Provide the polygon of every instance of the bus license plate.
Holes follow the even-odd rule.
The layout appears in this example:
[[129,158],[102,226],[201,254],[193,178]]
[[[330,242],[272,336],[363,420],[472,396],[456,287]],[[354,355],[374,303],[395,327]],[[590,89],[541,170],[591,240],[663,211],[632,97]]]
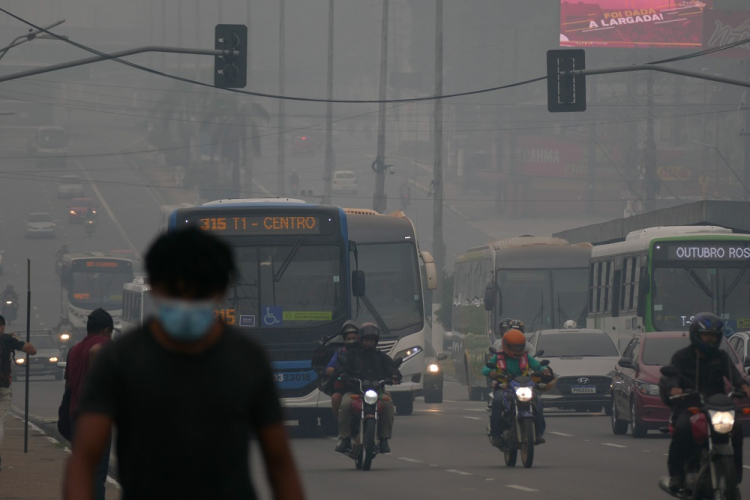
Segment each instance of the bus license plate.
[[595,394],[596,392],[596,387],[594,386],[572,386],[571,391],[572,394]]

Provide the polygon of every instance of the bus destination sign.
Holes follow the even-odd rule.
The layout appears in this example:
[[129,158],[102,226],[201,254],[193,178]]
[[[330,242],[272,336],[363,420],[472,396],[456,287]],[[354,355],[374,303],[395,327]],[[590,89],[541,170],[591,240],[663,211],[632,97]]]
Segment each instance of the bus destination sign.
[[274,234],[293,235],[309,235],[330,234],[333,228],[333,221],[328,217],[323,217],[319,214],[293,214],[289,213],[256,215],[214,214],[209,215],[205,214],[189,215],[185,221],[189,224],[193,224],[203,230],[230,236],[251,235],[270,235]]
[[703,261],[726,262],[750,261],[750,248],[743,242],[686,242],[666,245],[658,243],[656,247],[658,254],[660,249],[666,247],[666,259],[670,261]]

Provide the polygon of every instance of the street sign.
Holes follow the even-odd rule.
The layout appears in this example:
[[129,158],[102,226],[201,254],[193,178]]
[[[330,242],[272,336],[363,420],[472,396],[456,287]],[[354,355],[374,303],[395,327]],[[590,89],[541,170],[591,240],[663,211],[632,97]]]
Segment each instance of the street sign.
[[561,75],[562,72],[585,69],[585,51],[581,49],[565,49],[563,50],[548,50],[547,55],[547,70],[548,108],[549,112],[581,112],[586,110],[586,85],[585,76]]
[[[247,51],[248,41],[246,25],[217,24],[215,28],[215,49],[224,51],[223,55],[215,56],[214,77],[214,86],[222,88],[245,88],[247,80]],[[232,51],[236,51],[240,53],[233,56]]]

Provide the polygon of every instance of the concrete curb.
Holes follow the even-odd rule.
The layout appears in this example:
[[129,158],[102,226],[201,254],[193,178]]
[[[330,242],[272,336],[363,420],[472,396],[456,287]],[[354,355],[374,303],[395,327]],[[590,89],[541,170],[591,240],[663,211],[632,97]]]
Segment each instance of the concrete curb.
[[[67,453],[71,453],[71,447],[70,442],[61,435],[57,429],[57,419],[53,419],[42,417],[37,415],[29,414],[29,427],[47,436],[47,438],[58,444],[60,444]],[[113,483],[120,490],[120,486],[117,480],[117,468],[115,455],[111,452],[107,482]],[[11,406],[11,414],[22,421],[25,421],[24,411],[15,406]]]

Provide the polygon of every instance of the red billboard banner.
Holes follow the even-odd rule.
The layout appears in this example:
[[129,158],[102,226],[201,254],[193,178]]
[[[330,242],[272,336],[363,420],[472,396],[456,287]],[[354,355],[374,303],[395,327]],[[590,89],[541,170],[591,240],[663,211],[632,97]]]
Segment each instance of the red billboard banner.
[[[588,178],[588,144],[581,143],[552,136],[522,136],[516,140],[516,161],[517,171],[527,176],[534,177],[580,178]],[[606,148],[602,146],[596,150],[596,178],[615,178],[619,176],[611,161],[617,161],[621,156],[619,149]]]
[[[705,10],[703,25],[704,29],[704,48],[708,49],[737,42],[741,40],[750,38],[750,11],[741,11],[719,10]],[[750,43],[733,48],[716,52],[715,56],[750,59]]]
[[584,2],[561,0],[560,45],[568,47],[610,47],[614,48],[631,47],[661,47],[695,49],[703,45],[703,22],[704,10],[711,7],[711,0],[591,0]]

